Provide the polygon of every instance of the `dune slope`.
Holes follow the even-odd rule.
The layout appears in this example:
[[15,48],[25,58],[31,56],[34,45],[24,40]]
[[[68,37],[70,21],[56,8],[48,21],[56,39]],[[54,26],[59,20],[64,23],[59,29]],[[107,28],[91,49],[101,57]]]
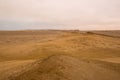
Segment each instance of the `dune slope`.
[[116,72],[108,69],[106,68],[101,67],[91,62],[86,61],[77,59],[73,57],[62,55],[54,55],[52,56],[51,56],[41,61],[38,61],[34,62],[33,66],[29,70],[25,72],[24,71],[22,72],[21,70],[21,74],[20,74],[16,76],[12,76],[11,75],[10,80],[119,80],[120,78],[119,73]]

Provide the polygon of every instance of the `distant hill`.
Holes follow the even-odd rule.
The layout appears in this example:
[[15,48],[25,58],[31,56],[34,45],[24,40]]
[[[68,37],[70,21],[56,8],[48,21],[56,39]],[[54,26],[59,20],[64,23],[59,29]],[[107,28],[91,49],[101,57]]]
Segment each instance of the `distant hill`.
[[91,31],[94,33],[100,34],[113,37],[120,37],[120,30],[111,30],[109,31]]

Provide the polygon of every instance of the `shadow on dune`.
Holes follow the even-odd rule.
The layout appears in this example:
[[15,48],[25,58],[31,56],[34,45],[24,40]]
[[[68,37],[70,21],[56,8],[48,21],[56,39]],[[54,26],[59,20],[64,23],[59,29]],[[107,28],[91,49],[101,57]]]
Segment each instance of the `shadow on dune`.
[[64,55],[55,55],[51,56],[41,61],[39,61],[39,60],[33,63],[31,67],[28,71],[24,71],[22,72],[21,70],[21,74],[20,74],[16,76],[12,76],[11,75],[10,80],[120,80],[120,78],[119,74],[113,71],[106,68],[104,68],[100,66],[98,66],[98,65],[91,62],[77,59],[76,58]]

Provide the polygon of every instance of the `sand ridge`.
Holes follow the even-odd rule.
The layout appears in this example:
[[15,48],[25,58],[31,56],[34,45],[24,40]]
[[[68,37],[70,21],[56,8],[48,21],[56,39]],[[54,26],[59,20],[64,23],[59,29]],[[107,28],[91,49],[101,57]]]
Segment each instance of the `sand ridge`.
[[76,59],[76,58],[64,55],[55,55],[51,56],[41,61],[42,62],[37,61],[34,65],[37,65],[35,66],[28,71],[21,74],[15,77],[13,76],[11,80],[119,80],[120,78],[119,74],[111,70],[103,68],[91,62],[89,62],[82,60]]

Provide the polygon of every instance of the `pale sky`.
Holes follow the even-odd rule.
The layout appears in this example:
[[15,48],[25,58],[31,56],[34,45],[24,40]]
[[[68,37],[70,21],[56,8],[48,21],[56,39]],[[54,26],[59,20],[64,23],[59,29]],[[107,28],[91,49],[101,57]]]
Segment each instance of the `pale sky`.
[[10,30],[29,29],[71,29],[90,30],[97,30],[101,29],[106,30],[111,30],[113,29],[120,30],[120,0],[0,0],[0,30]]

